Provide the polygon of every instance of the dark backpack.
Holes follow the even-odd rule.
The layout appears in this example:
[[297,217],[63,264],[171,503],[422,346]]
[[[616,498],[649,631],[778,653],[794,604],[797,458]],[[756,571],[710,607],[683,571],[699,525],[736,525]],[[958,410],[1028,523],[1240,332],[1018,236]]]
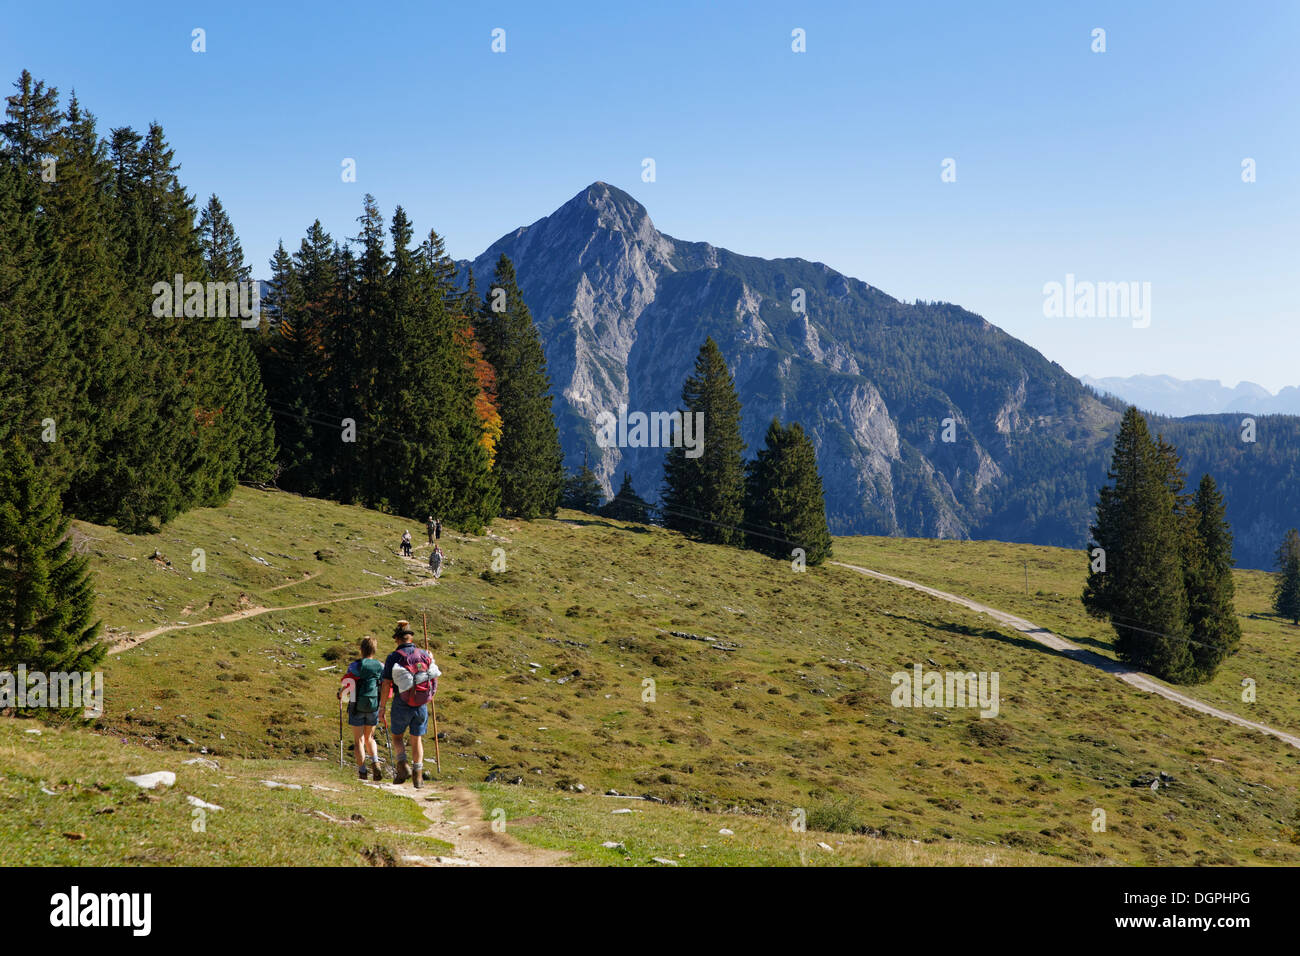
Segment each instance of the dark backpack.
[[382,665],[377,661],[370,658],[357,661],[353,707],[353,712],[357,714],[367,714],[376,712],[379,708],[380,679],[382,672]]
[[409,690],[398,692],[403,703],[412,708],[426,705],[436,692],[436,679],[431,672],[433,660],[429,653],[412,645],[405,648],[398,648],[396,652],[400,659],[404,668],[412,675],[413,683]]

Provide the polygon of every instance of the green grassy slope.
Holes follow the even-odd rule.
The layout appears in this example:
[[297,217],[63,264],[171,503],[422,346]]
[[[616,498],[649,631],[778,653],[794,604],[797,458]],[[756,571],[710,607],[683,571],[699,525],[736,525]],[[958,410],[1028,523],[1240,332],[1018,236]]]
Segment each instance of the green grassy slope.
[[[97,571],[101,612],[118,639],[180,621],[190,625],[244,608],[330,603],[162,633],[105,663],[107,710],[97,729],[148,747],[323,766],[337,757],[337,722],[332,690],[357,638],[369,632],[386,647],[393,620],[429,614],[431,643],[445,675],[439,696],[444,779],[482,786],[485,804],[530,821],[511,830],[526,841],[572,850],[574,862],[620,862],[601,842],[624,842],[634,863],[653,850],[691,862],[922,862],[1231,863],[1300,862],[1295,775],[1300,754],[1281,743],[1184,710],[1033,644],[955,606],[833,566],[802,573],[748,552],[691,543],[672,533],[562,513],[560,521],[497,522],[490,537],[443,537],[453,563],[437,584],[395,552],[403,526],[422,539],[414,522],[290,495],[240,489],[228,507],[189,513],[149,539],[81,525]],[[940,541],[931,555],[892,539],[836,539],[837,557],[970,595],[1080,639],[1089,633],[1070,625],[1080,574],[1066,570],[1077,555],[1043,548],[1037,589],[1061,594],[1058,619],[1011,600],[1019,546]],[[1002,713],[983,721],[973,711],[893,708],[889,675],[918,663],[933,669],[999,672]],[[1280,682],[1289,656],[1280,627],[1250,629],[1246,654],[1273,661]],[[608,789],[668,801],[628,803],[643,814],[612,815],[620,802],[599,795]],[[1158,792],[1130,785],[1140,774],[1163,771],[1177,782]],[[796,833],[786,824],[796,809],[807,815],[810,833]],[[507,571],[486,575],[495,547],[504,549]],[[193,548],[206,549],[207,571],[189,570]],[[1106,832],[1093,830],[1096,809],[1106,811]],[[156,546],[176,569],[148,558]],[[7,747],[0,774],[13,780]],[[825,830],[860,832],[827,841]],[[714,645],[670,632],[717,638]]]
[[[4,865],[282,865],[396,864],[404,855],[431,856],[448,853],[449,844],[420,835],[428,826],[416,802],[360,785],[339,771],[326,775],[320,766],[299,761],[202,757],[216,766],[184,763],[195,755],[152,748],[82,731],[45,727],[40,734],[29,733],[35,722],[3,720],[0,724],[0,859]],[[125,777],[169,769],[176,774],[175,786],[143,790]],[[186,799],[191,796],[221,809],[198,809]],[[297,788],[267,786],[263,780],[293,785]]]
[[[868,567],[977,600],[1025,618],[1098,653],[1114,659],[1114,632],[1110,625],[1086,615],[1080,600],[1088,558],[1084,552],[1030,545],[980,541],[955,542],[918,539],[837,538],[835,560]],[[1238,653],[1229,659],[1211,682],[1189,688],[1192,694],[1220,708],[1292,733],[1300,733],[1300,629],[1271,614],[1272,575],[1259,570],[1235,570],[1236,605],[1242,630],[1242,645]],[[1255,702],[1244,702],[1242,681],[1247,678],[1255,681]]]

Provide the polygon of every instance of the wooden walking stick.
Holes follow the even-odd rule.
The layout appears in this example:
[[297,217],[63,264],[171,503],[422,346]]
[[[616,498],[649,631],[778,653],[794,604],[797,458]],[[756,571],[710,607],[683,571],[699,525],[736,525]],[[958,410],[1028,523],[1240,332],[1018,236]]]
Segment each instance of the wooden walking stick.
[[[440,775],[440,749],[438,739],[438,733],[436,709],[436,693],[430,700],[435,752],[435,765],[437,773]],[[427,612],[422,612],[422,619],[424,635],[425,649],[428,653]]]

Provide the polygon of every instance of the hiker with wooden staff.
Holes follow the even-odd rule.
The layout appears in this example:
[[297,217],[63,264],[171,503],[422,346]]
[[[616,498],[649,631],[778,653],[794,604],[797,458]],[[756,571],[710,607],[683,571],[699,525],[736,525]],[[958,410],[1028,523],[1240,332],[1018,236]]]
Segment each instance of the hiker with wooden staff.
[[[406,620],[397,621],[393,636],[396,646],[385,662],[383,670],[380,709],[381,714],[390,697],[392,701],[390,729],[397,759],[394,783],[401,785],[410,777],[416,789],[422,788],[423,779],[423,738],[428,726],[429,714],[428,704],[433,698],[439,672],[430,654],[413,643],[414,634]],[[412,759],[408,764],[406,752],[406,737],[409,733],[411,740]]]
[[[436,770],[440,777],[440,751],[438,737],[436,706],[436,677],[434,687],[434,696],[430,698],[430,704],[434,735],[435,755],[435,764]],[[427,612],[422,612],[425,652],[429,651],[427,623]]]

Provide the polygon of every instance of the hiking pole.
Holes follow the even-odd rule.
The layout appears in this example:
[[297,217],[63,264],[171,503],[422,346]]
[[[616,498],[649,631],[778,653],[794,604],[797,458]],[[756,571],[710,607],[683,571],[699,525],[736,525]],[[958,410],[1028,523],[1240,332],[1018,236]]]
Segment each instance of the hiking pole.
[[[430,703],[434,735],[435,755],[435,765],[437,773],[440,777],[440,751],[438,739],[438,735],[436,709],[436,690],[435,695],[431,698]],[[427,612],[422,612],[423,625],[425,648],[427,654],[428,651]]]
[[385,722],[384,723],[381,717],[380,726],[384,733],[384,738],[386,749],[388,756],[388,765],[390,769],[393,765],[391,741],[391,737]]
[[339,702],[339,761],[341,769],[344,765],[344,750],[343,727],[343,705],[342,698],[340,695]]
[[438,740],[438,730],[436,708],[436,695],[430,700],[433,729],[433,733],[435,749],[435,764],[437,773],[440,775],[440,752]]

